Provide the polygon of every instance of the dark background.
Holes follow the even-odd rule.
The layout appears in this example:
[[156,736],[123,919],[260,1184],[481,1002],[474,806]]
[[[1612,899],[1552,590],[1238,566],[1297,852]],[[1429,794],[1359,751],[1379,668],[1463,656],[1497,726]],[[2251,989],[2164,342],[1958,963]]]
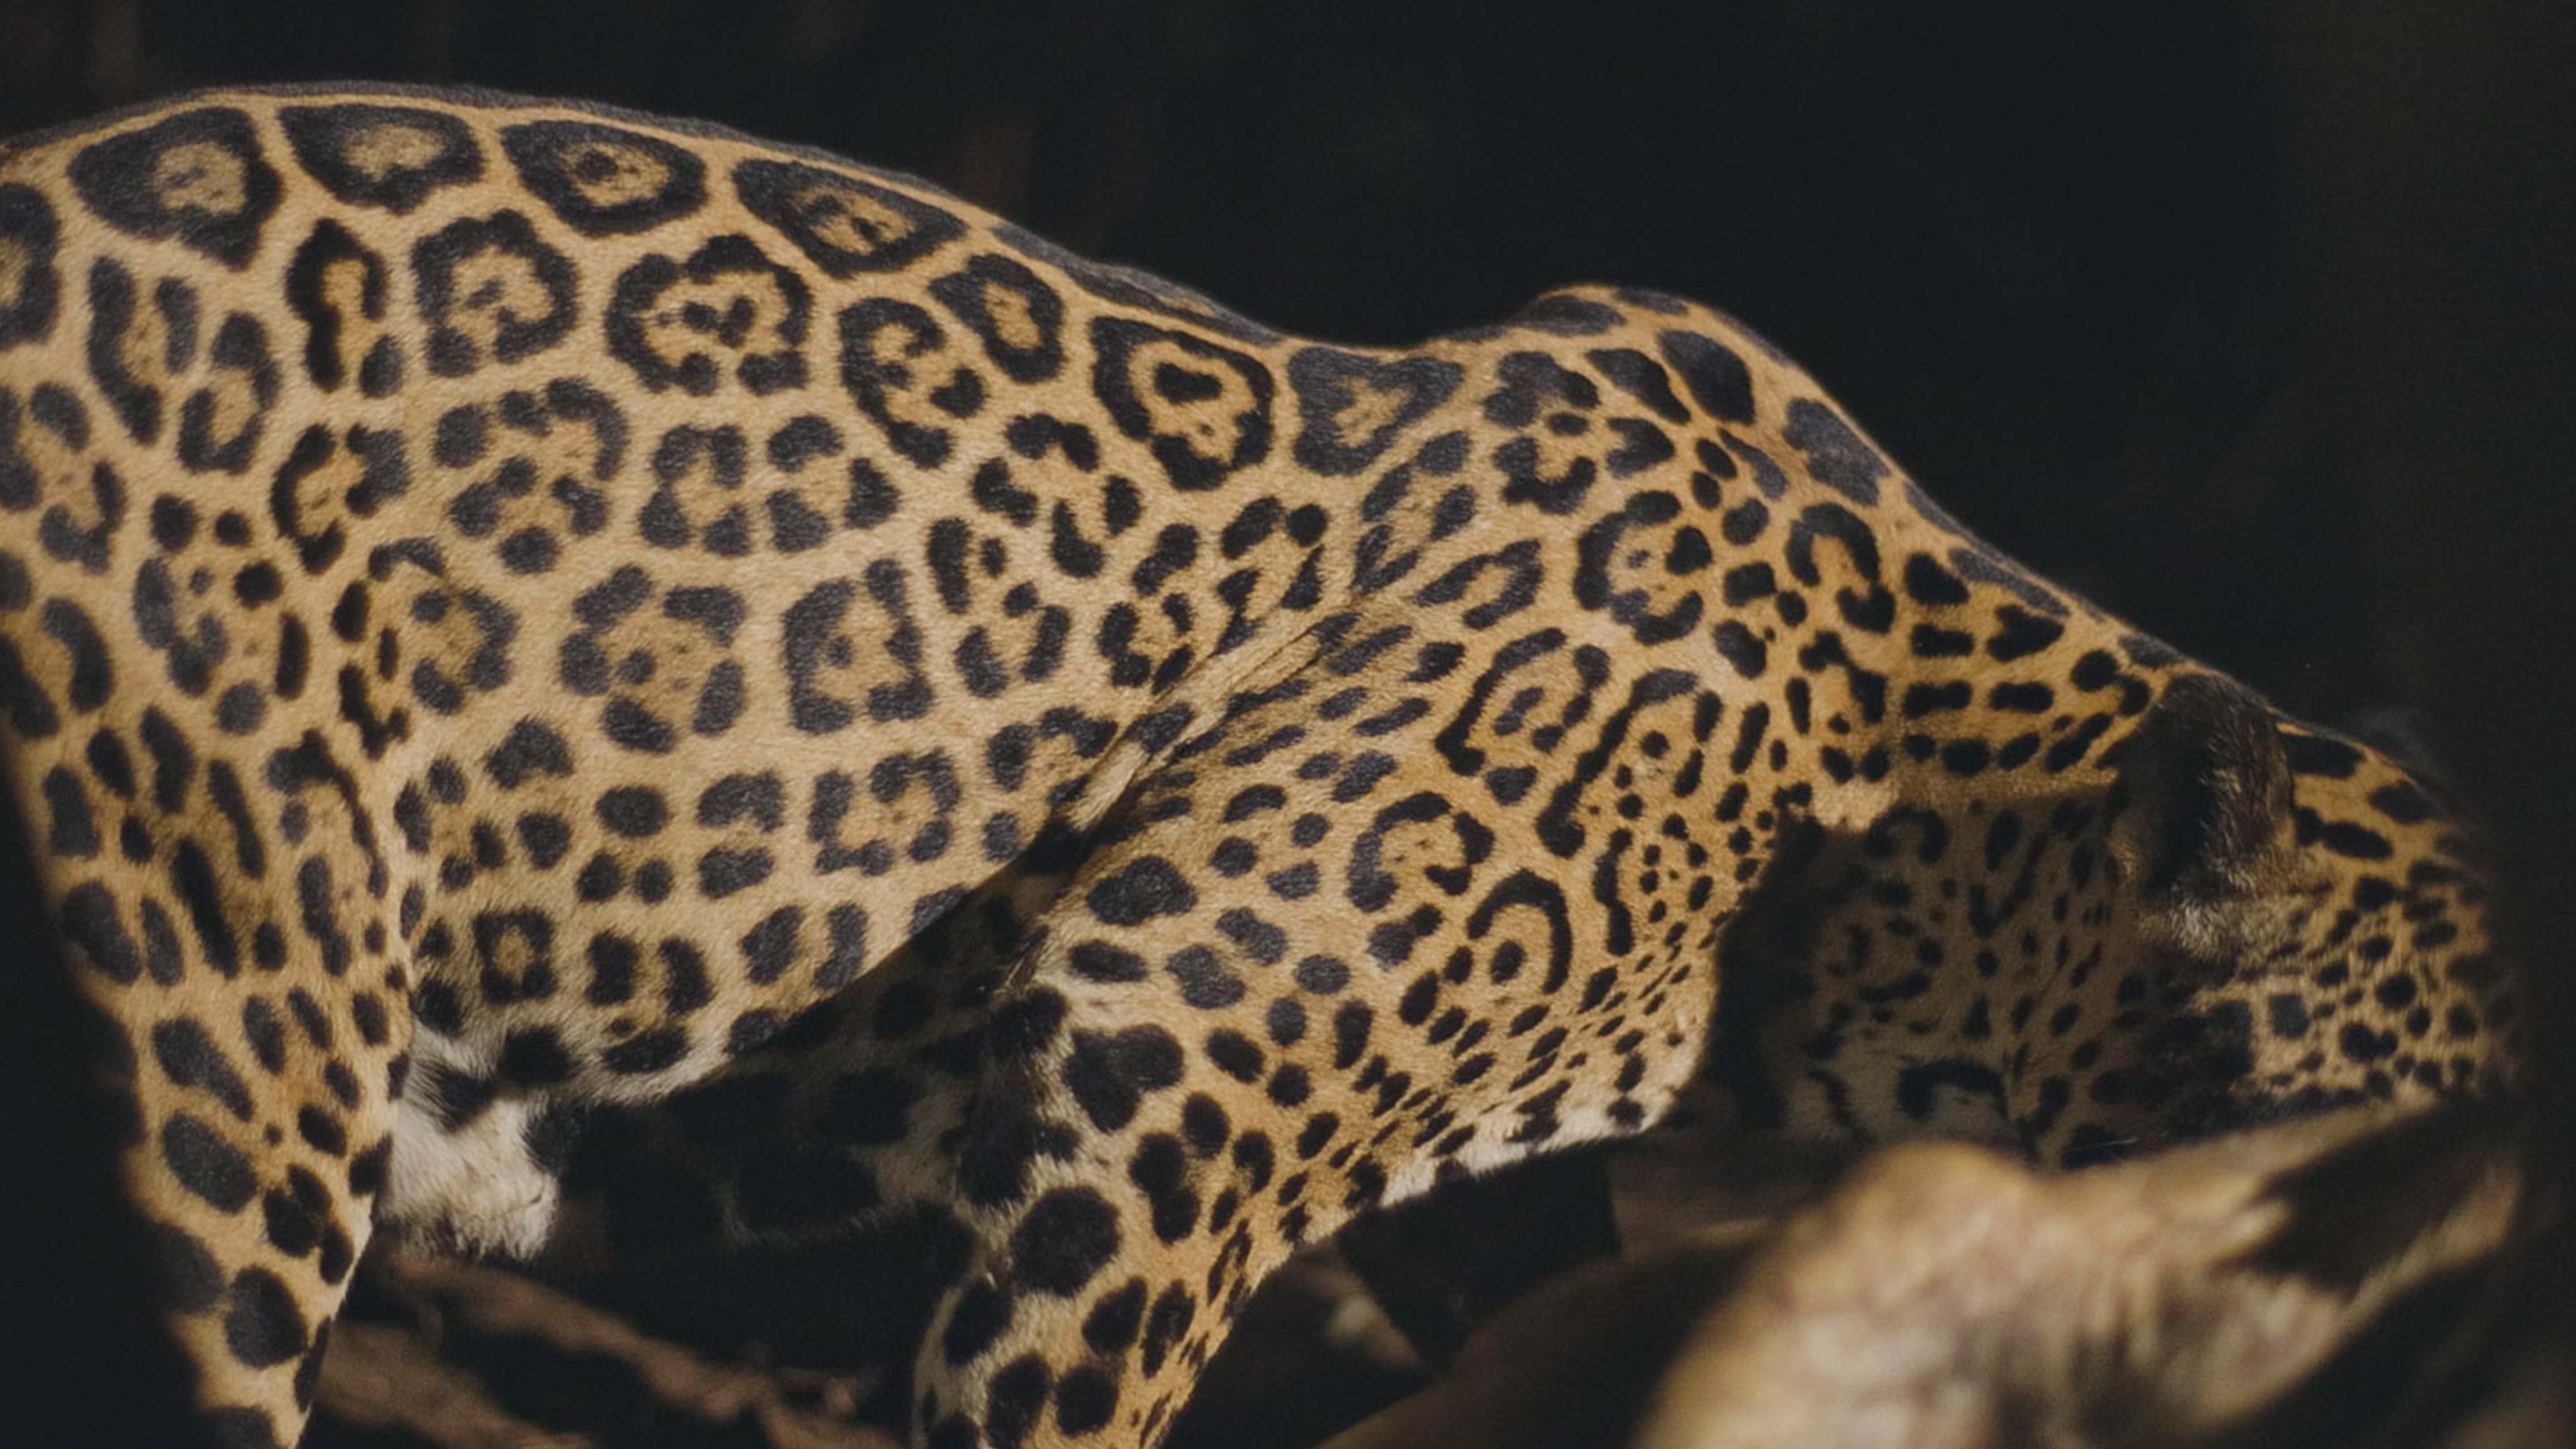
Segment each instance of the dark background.
[[2521,217],[2482,189],[2498,169],[2567,191],[2526,149],[2576,132],[2576,107],[2496,122],[2497,66],[2564,78],[2533,52],[2544,3],[2067,6],[2061,0],[1965,5],[1819,0],[1657,5],[1499,0],[876,0],[0,0],[0,132],[191,86],[224,81],[371,78],[473,83],[703,116],[919,173],[1079,249],[1165,273],[1289,331],[1385,343],[1501,316],[1546,287],[1582,279],[1650,284],[1728,308],[1805,362],[1947,505],[2010,551],[2316,718],[2427,698],[2429,639],[2387,556],[2440,494],[2508,480],[2455,474],[2411,480],[2380,517],[2352,452],[2325,437],[2358,398],[2339,368],[2406,371],[2440,325],[2405,313],[2348,326],[2357,288],[2456,284],[2505,317],[2549,278],[2480,277]]
[[[1803,361],[1938,498],[2008,551],[2314,719],[2404,733],[2414,706],[2439,763],[2490,820],[2547,1041],[2567,1042],[2571,992],[2557,907],[2576,873],[2576,221],[2576,7],[2561,0],[2182,0],[2126,5],[1759,0],[1674,4],[1427,0],[0,0],[0,134],[203,83],[346,77],[475,83],[703,116],[916,172],[1088,253],[1157,270],[1293,332],[1386,343],[1502,316],[1545,287],[1583,279],[1650,284],[1728,308]],[[2575,1156],[2557,1141],[2543,1162],[2563,1180]]]

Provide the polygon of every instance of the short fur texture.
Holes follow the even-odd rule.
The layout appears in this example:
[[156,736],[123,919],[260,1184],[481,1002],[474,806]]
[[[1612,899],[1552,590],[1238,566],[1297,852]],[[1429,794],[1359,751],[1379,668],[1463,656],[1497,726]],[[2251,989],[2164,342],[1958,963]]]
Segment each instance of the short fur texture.
[[489,94],[287,89],[189,96],[0,151],[0,740],[40,892],[79,988],[114,1027],[97,1065],[128,1112],[123,1177],[165,1268],[162,1307],[225,1443],[293,1441],[347,1271],[374,1225],[514,1253],[546,1243],[579,1115],[700,1083],[687,1170],[603,1199],[609,1236],[745,1238],[918,1214],[957,1247],[917,1370],[913,1431],[926,1446],[1153,1442],[1249,1289],[1298,1245],[1444,1178],[1654,1123],[1704,1058],[1749,1120],[1846,1135],[1973,1129],[2068,1162],[2305,1105],[2470,1091],[2504,1071],[2509,1010],[2465,848],[2431,791],[2370,750],[2303,727],[1993,552],[1936,509],[1799,370],[1717,312],[1638,289],[1563,290],[1501,324],[1381,352],[1287,338],[1155,278],[1087,262],[914,181],[700,126]]

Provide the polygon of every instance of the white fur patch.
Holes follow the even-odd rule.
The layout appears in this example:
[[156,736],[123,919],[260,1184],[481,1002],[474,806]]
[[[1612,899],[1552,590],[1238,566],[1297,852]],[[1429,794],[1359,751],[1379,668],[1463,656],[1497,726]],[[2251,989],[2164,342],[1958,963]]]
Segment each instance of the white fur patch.
[[451,1043],[424,1032],[415,1038],[415,1065],[395,1114],[387,1187],[377,1209],[381,1226],[401,1239],[446,1251],[520,1258],[532,1257],[546,1242],[559,1204],[559,1183],[531,1159],[525,1131],[535,1109],[525,1098],[499,1097],[463,1128],[452,1132],[442,1126],[428,1090],[440,1073],[422,1068],[435,1061],[452,1070],[480,1076],[489,1065],[469,1060]]

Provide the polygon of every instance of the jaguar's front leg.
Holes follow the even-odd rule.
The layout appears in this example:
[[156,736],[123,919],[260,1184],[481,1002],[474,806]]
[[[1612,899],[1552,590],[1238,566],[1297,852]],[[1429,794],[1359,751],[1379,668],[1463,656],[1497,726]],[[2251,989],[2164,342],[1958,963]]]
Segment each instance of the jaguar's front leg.
[[[993,1006],[981,1070],[949,1158],[952,1200],[977,1240],[972,1266],[939,1306],[916,1365],[915,1432],[929,1449],[1039,1445],[1147,1445],[1163,1436],[1247,1296],[1301,1245],[1321,1241],[1362,1210],[1417,1195],[1441,1179],[1644,1125],[1658,1115],[1690,1066],[1714,985],[1711,964],[1689,948],[1578,956],[1602,936],[1588,909],[1588,867],[1507,838],[1518,826],[1460,819],[1460,805],[1425,792],[1370,791],[1365,757],[1326,747],[1316,730],[1305,747],[1196,777],[1184,761],[1134,791],[1113,827],[1033,934],[1036,944]],[[1275,738],[1275,719],[1237,720],[1236,738]],[[1223,780],[1222,792],[1171,807],[1202,778]]]
[[[56,1012],[33,1025],[49,1038],[9,1065],[12,1113],[66,1112],[65,1126],[103,1126],[95,1141],[47,1145],[17,1188],[64,1199],[41,1203],[39,1217],[70,1221],[70,1236],[33,1241],[39,1284],[77,1275],[66,1296],[10,1294],[10,1342],[48,1341],[40,1360],[73,1343],[106,1356],[64,1364],[68,1380],[31,1386],[38,1406],[87,1391],[93,1402],[58,1438],[37,1426],[30,1441],[276,1446],[295,1443],[305,1420],[333,1320],[389,1172],[394,1104],[409,1065],[408,961],[392,929],[394,895],[370,833],[336,793],[276,786],[310,828],[245,848],[219,805],[235,764],[221,757],[184,774],[162,759],[156,795],[124,801],[121,855],[83,845],[29,862],[18,842],[0,842],[0,870],[10,874],[0,958],[14,975],[11,998]],[[122,723],[107,713],[82,763],[96,774],[81,782],[60,762],[44,777],[116,801]],[[59,1154],[116,1158],[113,1183],[43,1179],[41,1162]],[[130,1332],[153,1320],[179,1360],[162,1373],[163,1344],[96,1339],[91,1327]],[[142,741],[170,738],[156,708],[132,732]],[[200,896],[164,896],[161,881],[204,882]],[[166,873],[135,871],[135,860],[167,861]]]

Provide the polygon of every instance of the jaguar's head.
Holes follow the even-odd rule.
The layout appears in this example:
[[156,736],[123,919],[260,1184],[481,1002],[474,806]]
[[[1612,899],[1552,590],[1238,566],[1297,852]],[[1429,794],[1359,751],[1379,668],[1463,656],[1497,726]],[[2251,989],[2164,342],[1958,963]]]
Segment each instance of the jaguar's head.
[[2465,832],[2425,781],[2374,749],[2284,721],[2252,693],[2214,674],[2172,675],[2091,775],[2020,795],[1998,787],[1942,805],[1893,808],[1856,832],[1811,827],[1782,856],[1728,935],[1714,1078],[1732,1089],[1748,1119],[1807,1132],[1868,1137],[1931,1129],[2013,1141],[2051,1161],[2086,1163],[2144,1145],[2347,1102],[2466,1094],[2499,1086],[2510,1074],[2514,1001],[2508,974],[2489,948],[2488,897]]

